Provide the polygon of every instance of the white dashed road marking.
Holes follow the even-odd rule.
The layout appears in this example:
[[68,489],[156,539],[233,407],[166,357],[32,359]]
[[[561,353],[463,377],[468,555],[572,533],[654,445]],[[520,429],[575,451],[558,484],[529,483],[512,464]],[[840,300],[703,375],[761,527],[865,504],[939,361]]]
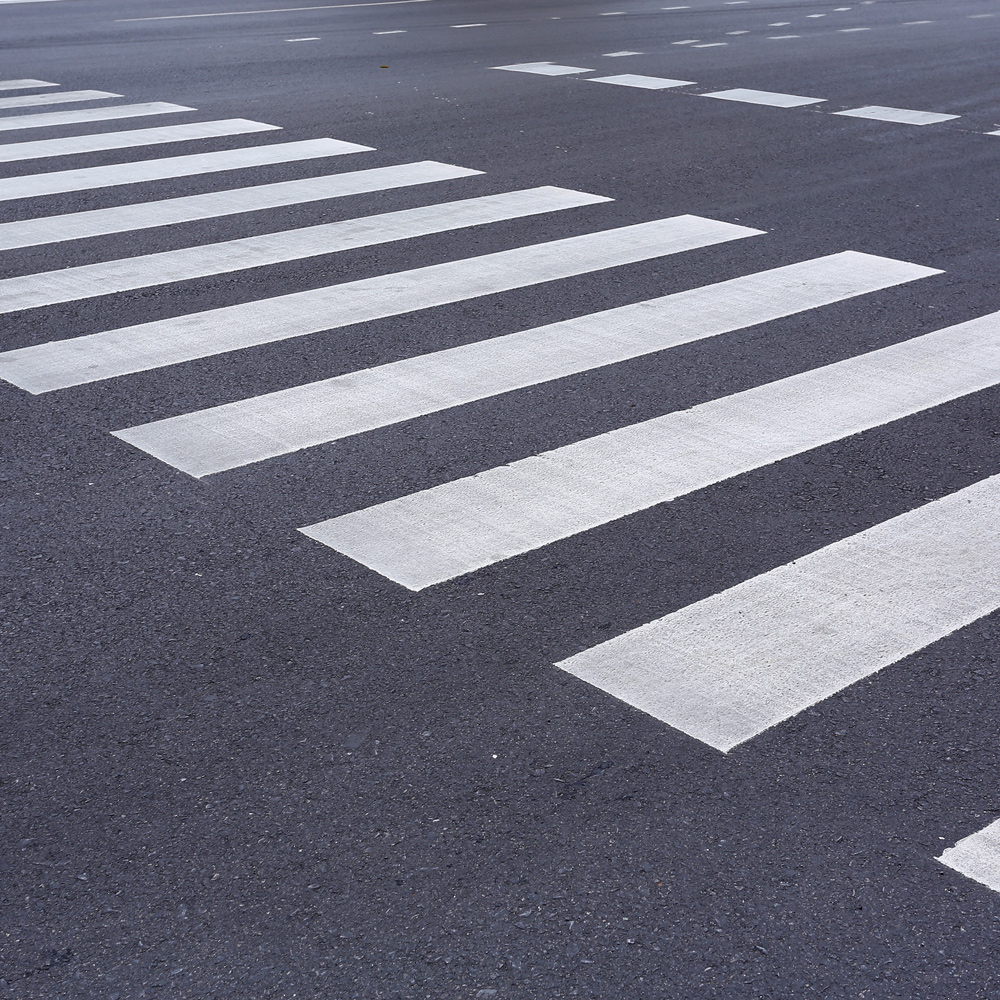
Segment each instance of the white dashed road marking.
[[652,90],[658,90],[693,85],[693,81],[685,81],[631,74],[618,75],[598,78],[592,77],[588,78],[589,82],[598,82],[621,86]]
[[992,890],[1000,892],[1000,819],[985,828],[958,841],[955,846],[944,851],[938,860],[959,873],[984,885]]
[[550,76],[556,76],[594,72],[592,69],[554,64],[549,62],[538,62],[534,63],[516,64],[492,67],[494,69]]
[[837,115],[890,122],[917,125],[927,125],[957,119],[958,115],[918,111],[878,106],[868,106],[855,109],[833,112]]
[[703,94],[701,96],[717,99],[785,108],[789,108],[821,103],[826,99],[822,99],[738,88],[737,89]]

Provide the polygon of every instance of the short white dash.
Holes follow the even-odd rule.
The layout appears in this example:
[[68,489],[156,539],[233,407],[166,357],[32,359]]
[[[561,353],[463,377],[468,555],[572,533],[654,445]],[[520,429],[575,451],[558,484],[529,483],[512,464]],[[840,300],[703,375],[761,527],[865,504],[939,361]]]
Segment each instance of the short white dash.
[[721,42],[717,42],[715,43],[703,43],[692,46],[694,48],[699,48],[716,47],[725,46],[729,43]]
[[475,23],[461,24],[451,25],[452,28],[456,28],[460,29],[487,26],[487,23]]
[[407,33],[407,29],[394,29],[396,30],[375,31],[372,35],[390,35],[402,33]]
[[311,41],[322,40],[318,37],[303,37],[297,38],[286,39],[286,42],[309,42]]
[[747,30],[740,30],[734,31],[726,32],[727,35],[735,36],[744,35],[750,32]]
[[642,55],[642,52],[627,50],[611,52],[601,54],[605,57],[613,58]]
[[589,78],[590,82],[600,82],[614,85],[632,87],[641,89],[658,90],[693,85],[693,82],[632,74],[623,74],[613,76],[594,78]]
[[904,26],[908,26],[923,25],[937,23],[931,20],[918,20],[920,21],[908,22],[903,22]]
[[819,13],[821,14],[817,14],[805,15],[809,18],[819,18],[827,16],[825,13]]
[[837,115],[898,123],[917,125],[927,125],[957,119],[958,115],[918,111],[878,106],[867,106],[860,108],[847,110],[832,113]]
[[773,27],[779,27],[788,26],[791,22],[776,22],[774,23],[769,23],[768,26]]
[[853,28],[841,29],[836,29],[840,33],[852,33],[865,31],[872,30],[868,27],[851,27]]
[[676,41],[670,44],[677,45],[693,45],[701,40],[695,39],[688,39],[686,40],[682,40]]
[[691,8],[688,6],[674,6],[670,7],[665,7],[660,9],[664,11],[669,11],[686,10]]
[[822,99],[778,93],[766,92],[749,89],[738,88],[730,90],[702,94],[701,96],[723,100],[756,104],[785,108],[790,108],[825,102],[826,99]]
[[959,873],[980,883],[995,891],[1000,892],[1000,819],[983,829],[958,841],[955,846],[944,851],[938,860]]
[[768,36],[769,40],[773,40],[796,39],[802,37],[798,35],[782,35],[780,36]]
[[621,16],[627,13],[624,11],[615,11],[611,12],[601,12],[601,16]]
[[982,14],[969,15],[969,19],[987,18],[995,17],[995,13],[980,13]]

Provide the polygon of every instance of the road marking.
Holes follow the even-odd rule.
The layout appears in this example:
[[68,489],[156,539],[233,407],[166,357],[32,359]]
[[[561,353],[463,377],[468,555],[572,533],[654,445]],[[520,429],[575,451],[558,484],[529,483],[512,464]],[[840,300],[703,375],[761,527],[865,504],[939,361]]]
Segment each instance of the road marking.
[[611,52],[601,54],[605,57],[614,58],[621,57],[642,55],[644,53],[636,51],[624,50],[622,51]]
[[372,2],[325,5],[229,12],[214,12],[179,15],[165,15],[139,18],[117,19],[115,23],[120,23],[140,21],[150,21],[230,16],[235,16],[318,10],[339,9],[406,4],[413,3],[431,2],[431,0],[377,0],[377,2]]
[[961,874],[978,882],[995,891],[1000,892],[1000,819],[985,828],[958,841],[954,847],[946,849],[937,860]]
[[927,125],[955,119],[961,116],[950,114],[944,114],[877,106],[868,106],[859,108],[832,113],[836,115],[898,123],[917,125]]
[[298,38],[286,39],[286,42],[306,42],[318,40],[322,39],[318,37],[306,37]]
[[49,87],[55,87],[60,85],[40,80],[28,79],[19,79],[17,80],[4,80],[0,81],[0,91]]
[[324,522],[318,539],[409,589],[418,590],[569,537],[733,477],[1000,383],[1000,314],[994,314],[897,345],[627,427]]
[[813,19],[828,16],[824,13],[820,13],[818,14],[814,14],[806,15],[808,19],[809,18],[813,18]]
[[841,29],[835,29],[840,33],[849,33],[865,31],[872,30],[868,27],[851,27],[853,28]]
[[694,45],[693,48],[699,48],[716,47],[725,46],[729,43],[721,42],[716,42],[714,43],[703,43]]
[[615,11],[613,12],[601,12],[601,16],[618,16],[623,15],[627,12],[623,11]]
[[0,201],[79,191],[272,164],[295,162],[309,159],[371,151],[371,148],[333,139],[315,139],[203,153],[5,178],[0,186]]
[[466,24],[451,25],[452,28],[470,28],[486,26],[488,25],[485,23],[472,23]]
[[577,374],[783,317],[922,277],[914,266],[856,253],[841,253],[470,344],[129,428],[118,436],[176,468],[198,477],[215,473],[530,386]]
[[692,45],[696,43],[701,40],[695,39],[689,39],[685,40],[681,40],[670,43],[676,45]]
[[540,187],[424,206],[410,209],[138,256],[83,265],[0,280],[0,314],[181,281],[244,270],[387,243],[610,201],[612,199],[556,187]]
[[664,11],[669,11],[686,10],[691,9],[690,6],[674,6],[670,7],[665,7],[660,9]]
[[39,345],[0,355],[0,376],[35,394],[325,331],[633,263],[757,234],[756,230],[692,216],[678,216],[344,283]]
[[397,30],[375,31],[374,30],[373,35],[390,35],[402,33],[407,33],[406,29],[395,29]]
[[735,31],[726,32],[727,35],[735,36],[744,35],[750,33],[748,30],[741,30]]
[[240,119],[191,123],[136,130],[123,131],[4,144],[0,144],[0,162],[12,162],[66,155],[235,135],[250,134],[264,131],[279,130],[278,126]]
[[971,15],[967,16],[971,19],[990,18],[997,16],[993,13],[982,13],[980,14]]
[[550,62],[538,62],[534,63],[515,64],[491,67],[493,69],[550,76],[555,76],[593,72],[592,69],[554,64]]
[[775,27],[779,27],[788,26],[791,22],[776,22],[774,23],[769,23],[768,26]]
[[[727,751],[830,696],[1000,608],[1000,477],[993,477],[842,540],[560,662],[559,667],[720,751]],[[955,855],[953,861],[975,865],[976,848]],[[991,833],[993,866],[997,863],[995,831]],[[984,866],[977,871],[1000,873],[1000,868]]]
[[937,23],[931,20],[918,20],[920,21],[908,22],[902,22],[906,26],[923,25]]
[[598,78],[591,77],[587,79],[591,82],[596,82],[642,89],[657,90],[693,85],[693,81],[685,81],[631,74],[618,75]]
[[821,99],[739,88],[730,90],[703,94],[700,96],[730,101],[742,102],[776,107],[789,108],[825,102]]
[[35,246],[263,210],[271,208],[478,175],[480,171],[429,161],[413,163],[206,193],[176,198],[18,221],[0,225],[0,250]]
[[794,39],[802,37],[798,35],[782,35],[780,36],[768,36],[769,40],[775,40]]
[[72,124],[194,111],[198,109],[162,102],[150,103],[44,113],[0,118],[0,131],[44,127],[53,127]]
[[7,109],[102,100],[121,97],[124,95],[94,90],[82,90],[80,91],[50,92],[41,94],[25,95],[19,95],[12,97],[0,98],[0,110]]

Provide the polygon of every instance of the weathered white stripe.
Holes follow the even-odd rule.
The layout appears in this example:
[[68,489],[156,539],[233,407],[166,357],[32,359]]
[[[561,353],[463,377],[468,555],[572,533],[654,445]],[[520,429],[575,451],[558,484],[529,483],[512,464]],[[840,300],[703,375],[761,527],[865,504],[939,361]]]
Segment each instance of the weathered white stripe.
[[65,91],[31,95],[20,95],[12,97],[0,98],[0,110],[17,108],[92,101],[121,97],[123,95],[95,90],[84,90],[82,91]]
[[0,118],[0,131],[52,127],[101,121],[193,111],[194,108],[162,102],[137,104],[32,114]]
[[142,129],[57,138],[0,145],[0,162],[14,162],[48,157],[144,146],[191,140],[278,130],[279,126],[241,119],[210,121]]
[[658,90],[693,85],[693,81],[686,81],[633,74],[620,74],[611,76],[595,78],[587,78],[592,82],[596,82],[642,89]]
[[821,99],[741,88],[737,88],[725,91],[706,93],[700,96],[724,100],[786,108],[796,107],[819,103],[823,103],[826,99]]
[[480,171],[429,161],[420,162],[228,190],[56,216],[0,224],[0,250],[52,243],[120,232],[131,231],[272,208],[475,175]]
[[556,64],[549,62],[536,62],[534,63],[516,64],[492,67],[494,69],[550,76],[569,75],[573,74],[594,72],[592,69]]
[[944,851],[938,860],[959,873],[977,881],[991,889],[1000,892],[1000,819],[985,828],[958,841],[955,846]]
[[48,87],[56,87],[58,84],[32,79],[13,79],[0,81],[0,91],[4,91],[22,89],[30,89]]
[[958,118],[958,115],[936,113],[877,106],[868,106],[859,108],[832,113],[837,115],[906,124],[923,125],[938,123]]
[[1000,383],[1000,317],[997,313],[890,347],[614,431],[318,524],[306,529],[308,534],[415,591],[571,536],[738,475]]
[[[993,477],[826,547],[562,661],[559,667],[714,748],[727,751],[854,683],[1000,608],[1000,477]],[[989,838],[942,860],[960,870],[963,863],[983,877],[1000,878],[996,829],[990,828]]]
[[371,148],[333,139],[314,139],[155,159],[6,178],[0,184],[0,201],[5,201],[172,178],[368,151]]
[[118,436],[190,475],[204,476],[449,408],[775,319],[938,272],[910,264],[851,251],[764,272],[361,371],[118,431]]
[[0,377],[37,393],[269,343],[618,266],[759,234],[758,230],[692,216],[680,216],[330,286],[41,345],[0,354]]
[[610,201],[605,197],[554,187],[537,188],[478,197],[354,219],[127,258],[101,262],[0,280],[0,314],[134,289],[249,269],[507,220]]

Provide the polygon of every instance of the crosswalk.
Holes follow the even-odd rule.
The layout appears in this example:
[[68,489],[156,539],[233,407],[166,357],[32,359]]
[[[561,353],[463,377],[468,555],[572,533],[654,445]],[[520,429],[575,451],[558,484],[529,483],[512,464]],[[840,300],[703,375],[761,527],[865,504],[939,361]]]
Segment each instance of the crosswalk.
[[[4,162],[236,136],[256,145],[9,176],[0,187],[5,202],[80,191],[100,192],[99,207],[57,215],[43,209],[0,225],[0,250],[65,244],[73,265],[0,279],[0,313],[35,316],[51,306],[155,287],[175,314],[53,340],[44,322],[32,323],[32,343],[0,351],[0,380],[39,396],[100,383],[113,395],[119,382],[144,371],[149,382],[174,365],[275,345],[345,328],[653,261],[667,274],[679,255],[700,251],[707,259],[738,242],[750,260],[770,238],[763,230],[702,216],[677,215],[618,225],[604,193],[543,186],[445,200],[436,186],[484,176],[479,169],[429,160],[371,167],[362,161],[372,148],[333,138],[279,141],[273,125],[232,118],[0,145]],[[470,575],[500,564],[526,565],[545,547],[660,506],[667,521],[673,500],[865,432],[873,432],[1000,383],[1000,314],[989,314],[615,429],[378,503],[325,509],[328,498],[316,497],[314,519],[299,529],[332,559],[352,562],[417,594],[434,586],[468,587]],[[1000,545],[993,529],[1000,511],[1000,477],[991,477],[809,554],[588,648],[565,650],[559,668],[714,749],[728,752],[813,705],[1000,607]],[[146,422],[105,428],[120,442],[188,476],[213,477],[439,412],[494,401],[516,391],[651,356],[670,367],[674,349],[833,306],[909,286],[917,296],[943,272],[924,264],[847,249],[660,295],[494,336],[483,329],[464,344],[232,400]],[[186,312],[176,283],[475,228],[484,253]],[[249,235],[129,256],[90,258],[87,238],[159,229],[193,221],[238,217],[253,230],[272,210],[406,188],[424,202],[416,207]],[[117,200],[126,185],[313,161],[319,174],[139,201]],[[592,213],[585,232],[492,249],[490,227],[504,221],[564,217],[571,226],[584,208]],[[327,160],[348,154],[353,166],[329,173]]]

